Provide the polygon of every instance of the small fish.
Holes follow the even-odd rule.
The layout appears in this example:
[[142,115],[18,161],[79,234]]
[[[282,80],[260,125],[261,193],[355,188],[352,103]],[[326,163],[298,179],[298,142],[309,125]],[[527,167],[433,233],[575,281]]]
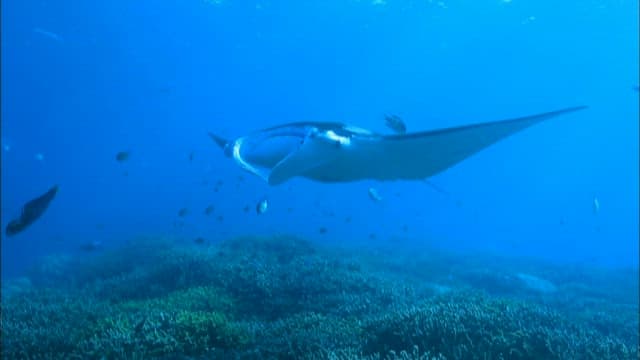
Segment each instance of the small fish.
[[183,217],[189,214],[189,212],[188,208],[181,208],[178,212],[178,216],[181,217]]
[[335,212],[332,210],[323,210],[323,213],[322,211],[323,216],[330,217],[335,217]]
[[56,184],[45,193],[36,198],[29,201],[23,206],[20,217],[9,222],[9,223],[6,227],[5,232],[6,236],[13,236],[23,231],[44,214],[52,200],[54,199],[58,191],[58,186]]
[[38,161],[43,161],[44,159],[44,155],[41,153],[36,153],[34,156],[34,158]]
[[250,211],[250,207],[249,205],[245,205],[243,209],[243,212],[248,213]]
[[406,232],[404,233],[408,232],[409,228],[408,225],[404,224],[402,227],[403,232]]
[[37,27],[32,29],[34,33],[39,34],[52,40],[58,42],[64,42],[63,38],[59,35],[50,31],[48,31]]
[[134,327],[134,334],[138,335],[139,334],[144,330],[144,326],[146,322],[147,319],[145,315]]
[[9,152],[11,149],[11,142],[7,139],[3,137],[1,140],[3,150],[6,152]]
[[352,219],[352,216],[348,216],[345,218],[345,222],[347,223],[351,223]]
[[121,163],[127,161],[130,157],[130,152],[126,151],[121,151],[117,153],[115,157],[116,161],[121,162]]
[[437,192],[447,196],[451,195],[445,190],[441,187],[433,182],[433,181],[426,179],[424,181],[425,185],[426,184]]
[[94,251],[100,249],[102,246],[102,242],[97,240],[89,242],[80,245],[80,250],[88,252]]
[[640,92],[640,85],[635,85],[631,88],[637,92]]
[[375,202],[378,202],[382,200],[382,198],[376,189],[372,187],[371,186],[368,190],[368,192],[369,198]]
[[215,209],[213,205],[210,205],[206,207],[204,211],[204,214],[208,216],[209,215],[211,215],[214,211]]
[[268,202],[266,198],[265,198],[256,204],[256,213],[259,215],[265,213],[268,209]]
[[223,215],[219,215],[216,217],[217,221],[222,222],[224,221],[224,217]]
[[173,224],[174,228],[180,228],[184,227],[184,222],[180,221],[174,221]]
[[195,152],[193,151],[192,150],[189,154],[189,161],[192,162],[194,160],[195,156]]
[[196,244],[201,245],[205,243],[207,241],[202,237],[196,237],[194,240],[194,241]]
[[389,115],[385,114],[385,125],[392,130],[399,134],[405,134],[407,130],[406,126],[404,122],[399,116],[395,115]]
[[596,197],[594,197],[593,200],[593,212],[594,214],[598,214],[600,209],[600,203],[598,198]]
[[326,227],[320,227],[318,230],[319,233],[321,234],[325,234],[329,231],[328,230]]
[[369,235],[369,239],[373,240],[377,238],[377,235],[374,233],[370,233]]

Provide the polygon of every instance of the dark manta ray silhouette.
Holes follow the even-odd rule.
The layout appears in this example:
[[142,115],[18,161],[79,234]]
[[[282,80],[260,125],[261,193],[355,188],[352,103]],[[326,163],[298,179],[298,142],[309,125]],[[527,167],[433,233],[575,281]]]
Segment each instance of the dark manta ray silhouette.
[[45,193],[38,197],[27,202],[23,207],[20,217],[10,222],[6,227],[5,232],[7,236],[13,236],[23,231],[37,220],[46,210],[58,191],[58,186],[56,185]]
[[587,108],[580,106],[525,117],[428,131],[393,135],[383,135],[341,123],[325,122],[302,122],[286,124],[257,131],[233,140],[228,140],[209,132],[212,140],[242,168],[262,178],[271,185],[278,185],[294,177],[299,176],[322,182],[347,182],[367,179],[384,180],[408,180],[425,179],[445,170],[487,147],[515,133],[548,119]]

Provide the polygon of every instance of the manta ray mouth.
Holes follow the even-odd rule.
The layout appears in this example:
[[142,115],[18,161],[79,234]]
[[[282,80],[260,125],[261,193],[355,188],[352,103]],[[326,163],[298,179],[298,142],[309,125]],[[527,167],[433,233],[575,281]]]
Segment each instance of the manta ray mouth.
[[233,143],[232,152],[232,156],[239,165],[246,170],[268,181],[272,169],[297,150],[304,144],[305,138],[300,136],[296,136],[276,134],[277,135],[255,139],[248,137],[243,137],[238,139]]
[[313,126],[304,126],[300,128],[286,128],[274,130],[239,138],[232,145],[232,156],[242,168],[260,177],[272,185],[279,184],[293,177],[302,175],[305,173],[336,159],[340,152],[351,145],[351,138],[340,134],[330,129],[323,129]]
[[243,137],[234,141],[232,149],[232,156],[235,161],[244,169],[262,178],[266,181],[268,180],[268,175],[263,171],[250,164],[246,161],[242,155],[241,151],[244,141]]

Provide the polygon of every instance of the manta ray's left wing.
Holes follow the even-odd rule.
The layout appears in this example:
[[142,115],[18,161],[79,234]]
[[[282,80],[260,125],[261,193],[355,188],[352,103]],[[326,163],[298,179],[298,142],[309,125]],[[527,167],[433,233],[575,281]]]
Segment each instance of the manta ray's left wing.
[[368,179],[387,180],[410,179],[424,179],[443,171],[495,143],[513,134],[550,118],[584,109],[584,105],[525,117],[443,129],[398,135],[383,136],[379,135],[365,136],[354,136],[350,147],[340,159],[332,163],[330,168],[323,167],[303,175],[307,177],[326,182],[341,182]]

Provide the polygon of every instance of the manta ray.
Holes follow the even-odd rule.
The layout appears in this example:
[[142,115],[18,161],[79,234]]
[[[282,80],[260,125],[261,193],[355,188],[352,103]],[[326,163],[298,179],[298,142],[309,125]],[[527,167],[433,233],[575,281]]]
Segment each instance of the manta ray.
[[325,183],[337,183],[364,180],[424,180],[447,169],[506,137],[551,118],[584,109],[585,105],[523,117],[412,133],[385,135],[339,122],[295,122],[267,128],[230,140],[209,132],[210,138],[243,169],[262,178],[270,185],[279,185],[295,177],[302,177]]

